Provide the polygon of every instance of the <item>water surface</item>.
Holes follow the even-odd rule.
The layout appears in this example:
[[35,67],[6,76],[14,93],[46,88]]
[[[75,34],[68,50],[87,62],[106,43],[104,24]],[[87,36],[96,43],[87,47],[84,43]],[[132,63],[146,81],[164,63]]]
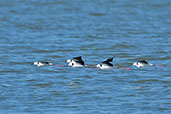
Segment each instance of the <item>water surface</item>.
[[[167,114],[171,114],[171,68],[170,64],[171,58],[171,13],[171,2],[168,0],[152,0],[144,1],[122,0],[73,0],[75,1],[67,0],[28,0],[1,0],[0,3],[0,75],[0,113],[9,113],[13,114],[34,113],[79,114],[109,114],[132,113],[140,114],[144,113]],[[67,65],[66,59],[81,55],[87,64],[97,64],[110,57],[115,56],[113,64],[123,67],[130,67],[134,70],[127,70],[117,69],[98,71],[93,69],[85,68],[58,67],[54,66],[37,67],[32,64],[35,61],[47,61],[62,65]],[[132,63],[144,59],[151,63],[168,66],[162,68],[156,67],[139,69],[132,66]]]

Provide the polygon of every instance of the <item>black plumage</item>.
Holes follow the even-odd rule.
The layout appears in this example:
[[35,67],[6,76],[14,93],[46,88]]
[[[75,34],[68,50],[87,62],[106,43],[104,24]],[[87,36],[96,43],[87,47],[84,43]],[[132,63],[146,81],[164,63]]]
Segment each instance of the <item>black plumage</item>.
[[43,62],[41,61],[37,63],[39,63],[46,64],[44,65],[49,65],[51,63],[47,62]]
[[148,64],[148,62],[144,60],[140,60],[142,61],[138,61],[138,62],[146,64]]
[[84,61],[83,61],[81,56],[77,56],[79,57],[73,57],[73,60],[78,63],[82,65],[84,65]]
[[102,62],[102,63],[113,67],[113,64],[109,63],[113,61],[113,57],[111,58],[110,58]]

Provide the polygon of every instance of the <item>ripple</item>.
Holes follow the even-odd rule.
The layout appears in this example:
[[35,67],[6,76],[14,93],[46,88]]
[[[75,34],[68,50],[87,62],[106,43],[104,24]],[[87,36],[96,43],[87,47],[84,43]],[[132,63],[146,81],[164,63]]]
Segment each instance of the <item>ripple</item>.
[[89,13],[89,15],[94,16],[103,16],[107,14],[103,13],[93,12],[95,13]]
[[44,53],[42,54],[47,53],[55,53],[57,51],[49,50],[36,50],[32,52],[37,53]]
[[[109,0],[89,0],[83,1],[79,0],[73,1],[69,0],[57,1],[51,1],[45,0],[41,1],[35,0],[25,1],[27,0],[5,1],[1,0],[0,5],[0,32],[0,47],[1,45],[0,54],[0,78],[1,82],[0,89],[0,105],[2,106],[0,113],[47,113],[63,113],[67,114],[78,113],[130,113],[169,113],[170,101],[171,73],[170,64],[170,30],[169,0],[162,0],[154,2],[152,0],[148,1],[138,1],[130,2],[130,0],[125,1]],[[130,67],[134,70],[124,70],[118,69],[97,71],[92,68],[82,68],[62,67],[50,66],[38,67],[31,64],[35,61],[47,61],[63,65],[66,65],[66,59],[71,58],[77,56],[82,56],[86,63],[91,64],[100,63],[108,57],[116,56],[112,63],[121,66]],[[152,63],[158,65],[163,64],[168,67],[159,67],[137,68],[133,67],[131,63],[144,59]]]
[[0,72],[3,73],[7,73],[5,74],[12,73],[18,73],[16,74],[20,73],[23,73],[23,71],[11,69],[12,70],[1,70]]
[[124,95],[118,97],[135,97],[137,95],[131,94],[127,94],[129,95]]
[[132,83],[142,83],[155,82],[161,82],[159,80],[155,79],[147,79],[145,80],[140,80],[130,82]]
[[33,85],[33,86],[45,88],[45,87],[49,87],[53,85],[53,83],[40,83]]

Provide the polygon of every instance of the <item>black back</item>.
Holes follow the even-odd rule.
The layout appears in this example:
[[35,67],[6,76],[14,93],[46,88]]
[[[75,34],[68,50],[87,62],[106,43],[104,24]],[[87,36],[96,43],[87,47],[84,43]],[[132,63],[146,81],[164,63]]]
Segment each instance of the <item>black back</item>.
[[51,63],[47,62],[39,62],[45,64],[47,65]]
[[148,64],[148,62],[144,60],[140,60],[142,61],[137,61],[145,64]]
[[111,58],[110,58],[102,62],[104,64],[106,64],[113,67],[113,64],[109,63],[113,61],[113,57]]
[[73,57],[73,60],[76,61],[82,61],[82,57],[80,56],[76,57]]
[[84,61],[83,61],[81,56],[77,56],[79,57],[73,57],[73,60],[76,62],[81,63],[79,64],[84,65]]

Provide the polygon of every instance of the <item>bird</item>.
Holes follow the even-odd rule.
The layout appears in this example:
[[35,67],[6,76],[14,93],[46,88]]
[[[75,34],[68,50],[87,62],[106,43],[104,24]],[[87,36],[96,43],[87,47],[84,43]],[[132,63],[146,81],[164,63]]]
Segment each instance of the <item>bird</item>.
[[145,67],[156,66],[153,64],[149,63],[145,60],[140,60],[142,61],[135,62],[134,61],[133,66],[135,66],[139,68],[140,67]]
[[110,58],[109,58],[106,60],[101,63],[103,64],[97,64],[96,67],[99,67],[101,69],[112,69],[114,67],[113,64],[109,63],[113,61],[113,57],[112,57]]
[[49,62],[48,62],[36,61],[38,62],[34,62],[33,64],[39,66],[52,65],[54,64]]
[[75,67],[84,67],[85,65],[84,61],[83,61],[81,56],[77,56],[79,57],[73,57],[73,59],[67,59],[66,63],[67,62],[68,62],[68,66]]

